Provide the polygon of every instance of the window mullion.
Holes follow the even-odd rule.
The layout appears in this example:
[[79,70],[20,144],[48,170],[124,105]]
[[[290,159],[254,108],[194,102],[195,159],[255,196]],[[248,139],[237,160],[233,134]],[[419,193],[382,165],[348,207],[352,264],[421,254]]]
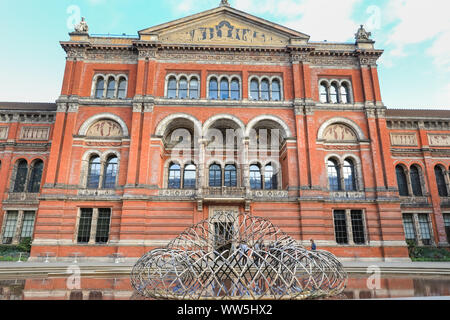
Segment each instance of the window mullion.
[[98,208],[94,208],[93,211],[92,221],[91,225],[90,236],[89,244],[95,244],[96,242],[96,236],[98,220],[98,212],[99,212]]
[[348,242],[349,245],[355,245],[353,237],[353,226],[351,216],[351,210],[347,209],[345,214],[347,223]]

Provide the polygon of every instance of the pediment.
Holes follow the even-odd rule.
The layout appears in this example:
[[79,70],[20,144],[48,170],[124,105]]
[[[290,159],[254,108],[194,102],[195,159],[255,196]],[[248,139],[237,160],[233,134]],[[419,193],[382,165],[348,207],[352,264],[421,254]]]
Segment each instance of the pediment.
[[140,31],[141,40],[153,40],[165,44],[183,44],[206,45],[261,46],[271,46],[282,47],[299,41],[305,43],[309,40],[309,36],[301,33],[250,15],[235,9],[227,7],[221,7],[182,19]]

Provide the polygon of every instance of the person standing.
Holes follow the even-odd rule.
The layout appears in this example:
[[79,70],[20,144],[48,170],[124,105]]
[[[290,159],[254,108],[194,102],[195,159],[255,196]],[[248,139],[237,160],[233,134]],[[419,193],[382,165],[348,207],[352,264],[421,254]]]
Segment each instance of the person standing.
[[317,249],[317,247],[313,239],[309,240],[311,241],[311,251],[316,251]]

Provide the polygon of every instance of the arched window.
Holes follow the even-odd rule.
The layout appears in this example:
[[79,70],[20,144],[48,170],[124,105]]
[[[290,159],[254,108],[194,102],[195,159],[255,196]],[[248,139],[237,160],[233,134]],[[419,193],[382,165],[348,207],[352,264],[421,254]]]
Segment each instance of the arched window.
[[116,185],[116,180],[118,172],[118,158],[115,156],[111,156],[108,160],[105,165],[104,175],[103,188],[108,189],[114,189]]
[[349,159],[348,159],[344,161],[343,175],[344,173],[345,190],[348,191],[356,191],[357,189],[356,182],[355,167],[353,161]]
[[231,82],[231,99],[234,100],[240,100],[240,83],[238,79],[233,79]]
[[219,93],[218,86],[218,82],[216,78],[212,78],[210,81],[209,86],[209,99],[213,100],[217,100],[218,98],[218,91]]
[[250,96],[251,100],[259,100],[259,84],[258,80],[255,79],[251,81],[250,88]]
[[120,99],[124,99],[126,98],[127,80],[124,78],[120,78],[119,82],[118,91],[118,98]]
[[170,99],[175,99],[177,96],[177,81],[175,77],[170,77],[168,84],[168,88],[167,97]]
[[186,99],[188,96],[188,82],[186,78],[184,77],[182,77],[179,82],[178,98],[181,99]]
[[222,187],[222,170],[220,165],[214,164],[210,166],[209,173],[209,186],[212,187]]
[[342,190],[341,185],[340,172],[338,164],[336,160],[332,159],[328,161],[328,174],[330,190],[333,191],[338,191]]
[[30,177],[30,181],[28,185],[28,192],[31,193],[39,193],[41,184],[43,170],[44,164],[42,160],[37,160],[33,165]]
[[171,189],[180,189],[181,187],[181,168],[179,164],[171,164],[169,168],[169,173],[168,188]]
[[227,187],[237,187],[237,170],[235,165],[231,165],[230,163],[230,165],[226,165],[224,175],[224,186]]
[[189,88],[189,98],[192,99],[198,99],[199,97],[199,83],[198,79],[194,78],[193,77],[190,81]]
[[229,84],[228,79],[222,79],[220,83],[220,94],[221,100],[228,100],[229,98]]
[[326,84],[325,83],[321,83],[320,86],[320,101],[323,103],[328,103],[328,88]]
[[271,165],[273,164],[268,164],[265,168],[265,189],[268,190],[274,190],[278,189],[278,182],[277,175],[275,172],[275,168]]
[[341,103],[345,104],[349,104],[351,102],[350,99],[350,93],[349,88],[347,83],[343,83],[340,90],[341,90]]
[[442,197],[448,197],[448,192],[445,179],[444,173],[441,167],[440,166],[436,166],[435,168],[435,172],[436,180],[438,188],[439,196]]
[[18,193],[25,192],[25,186],[28,173],[28,165],[26,160],[20,160],[17,165],[17,170],[15,179],[14,188],[13,192]]
[[404,168],[400,165],[397,165],[396,168],[396,172],[398,185],[399,191],[400,196],[408,196],[409,194],[408,190],[407,179]]
[[259,166],[257,165],[251,165],[250,168],[250,186],[252,190],[261,190],[262,188],[262,183],[261,170]]
[[107,91],[106,97],[109,99],[114,98],[115,95],[116,83],[115,79],[112,77],[111,76],[108,80]]
[[196,166],[192,164],[188,164],[190,165],[186,165],[184,171],[183,188],[186,189],[195,189],[196,187]]
[[266,101],[270,100],[269,91],[270,93],[270,88],[269,81],[265,79],[261,83],[261,100]]
[[331,103],[338,103],[338,87],[336,83],[333,83],[330,87],[330,97]]
[[94,156],[90,159],[89,163],[87,188],[92,189],[98,189],[99,187],[100,178],[101,170],[101,164],[100,157],[98,156]]
[[103,98],[104,92],[104,90],[105,82],[103,77],[99,77],[97,80],[96,85],[96,89],[95,96],[98,100],[99,99]]
[[410,169],[411,184],[414,196],[423,196],[423,194],[420,177],[420,172],[417,166],[416,165],[412,165]]
[[275,101],[280,101],[281,99],[281,86],[279,80],[274,80],[272,83],[272,100]]

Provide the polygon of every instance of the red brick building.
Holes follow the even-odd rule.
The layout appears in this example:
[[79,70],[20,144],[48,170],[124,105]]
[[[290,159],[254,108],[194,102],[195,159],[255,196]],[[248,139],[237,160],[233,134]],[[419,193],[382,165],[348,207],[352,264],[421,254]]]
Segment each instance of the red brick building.
[[312,237],[321,249],[329,250],[342,258],[387,259],[408,259],[407,238],[421,245],[449,246],[450,234],[450,111],[389,110],[382,102],[376,61],[384,51],[376,49],[364,27],[357,31],[355,43],[312,43],[307,35],[253,16],[223,4],[217,8],[141,31],[138,37],[90,36],[84,20],[70,36],[70,41],[60,42],[68,56],[61,93],[55,104],[0,103],[0,151],[1,239],[4,244],[15,244],[28,237],[33,237],[32,258],[50,253],[62,258],[78,253],[92,258],[103,258],[113,254],[136,258],[153,248],[164,245],[192,224],[208,218],[216,211],[246,212],[268,218],[290,235],[307,246]]

